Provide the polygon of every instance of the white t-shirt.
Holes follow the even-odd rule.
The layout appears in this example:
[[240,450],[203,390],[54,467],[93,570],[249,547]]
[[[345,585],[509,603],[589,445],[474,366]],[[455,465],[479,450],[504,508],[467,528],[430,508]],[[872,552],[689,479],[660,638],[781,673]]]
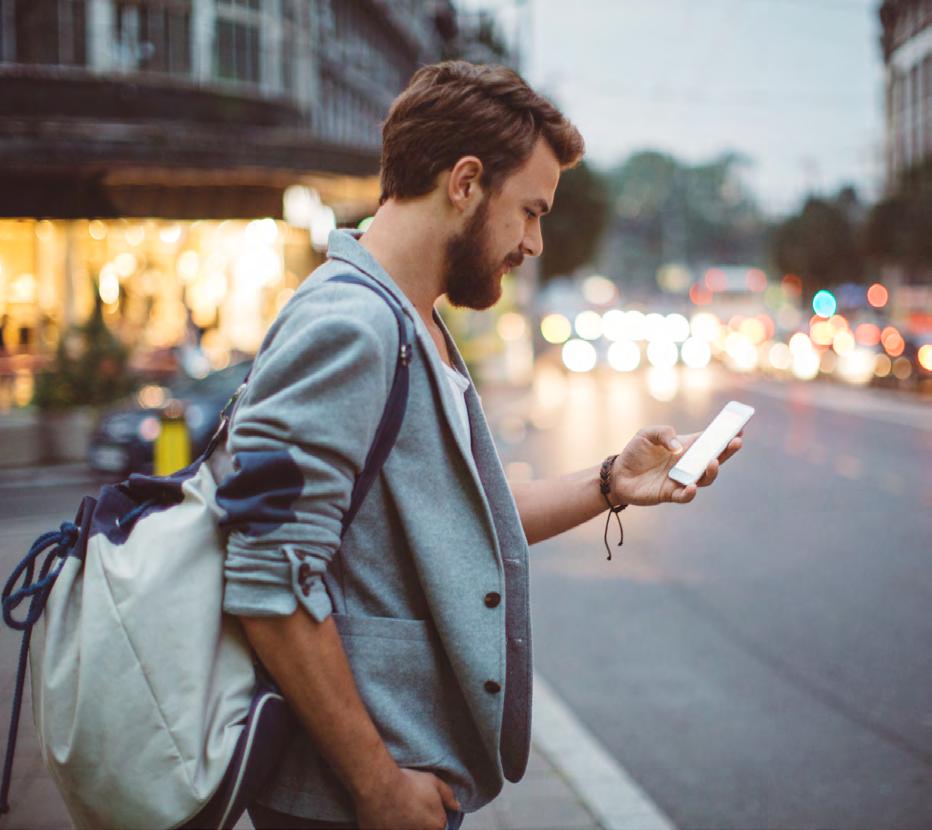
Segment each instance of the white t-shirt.
[[442,362],[443,367],[451,389],[458,414],[462,431],[460,435],[464,437],[467,447],[471,444],[469,419],[465,397],[465,393],[469,386],[469,380],[457,370]]

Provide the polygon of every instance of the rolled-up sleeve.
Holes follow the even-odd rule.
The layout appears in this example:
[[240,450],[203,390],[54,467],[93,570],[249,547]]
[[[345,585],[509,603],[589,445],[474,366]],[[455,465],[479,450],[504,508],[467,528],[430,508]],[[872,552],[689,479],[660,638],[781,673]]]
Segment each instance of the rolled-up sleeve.
[[228,535],[225,575],[224,611],[235,615],[268,616],[292,614],[299,604],[317,621],[323,621],[333,610],[322,578],[340,544],[343,517],[350,504],[353,485],[362,469],[383,411],[394,372],[398,338],[394,316],[380,299],[362,287],[326,284],[292,300],[273,325],[256,360],[254,370],[235,413],[227,447],[234,469],[219,485],[216,498],[223,529]]

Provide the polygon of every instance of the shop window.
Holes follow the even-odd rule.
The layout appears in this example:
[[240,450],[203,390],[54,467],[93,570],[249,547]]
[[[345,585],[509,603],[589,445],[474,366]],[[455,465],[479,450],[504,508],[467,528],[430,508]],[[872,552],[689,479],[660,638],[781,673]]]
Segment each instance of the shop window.
[[86,0],[4,0],[0,14],[0,47],[3,59],[25,64],[70,65],[84,65],[86,61]]
[[148,2],[128,0],[121,0],[116,5],[116,23],[123,67],[131,71],[154,72],[181,75],[188,75],[191,70],[191,17],[190,0],[152,0]]

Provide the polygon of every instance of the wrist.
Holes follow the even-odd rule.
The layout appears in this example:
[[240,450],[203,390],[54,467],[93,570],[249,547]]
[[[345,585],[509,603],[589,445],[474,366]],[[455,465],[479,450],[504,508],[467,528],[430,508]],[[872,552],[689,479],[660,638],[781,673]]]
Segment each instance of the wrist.
[[628,500],[617,490],[617,480],[613,473],[614,465],[618,454],[607,457],[601,465],[599,475],[599,486],[602,500],[605,508],[610,509],[617,512],[627,506]]
[[361,774],[346,783],[354,802],[359,803],[366,803],[380,800],[383,794],[392,790],[396,787],[401,772],[400,768],[386,749],[377,763],[368,764]]

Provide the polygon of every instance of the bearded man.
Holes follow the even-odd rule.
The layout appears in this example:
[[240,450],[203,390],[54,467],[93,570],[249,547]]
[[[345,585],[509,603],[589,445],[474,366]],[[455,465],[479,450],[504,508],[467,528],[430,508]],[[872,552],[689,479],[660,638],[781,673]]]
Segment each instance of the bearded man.
[[[224,609],[239,617],[249,640],[304,726],[294,736],[272,782],[249,811],[256,827],[453,829],[525,772],[530,743],[531,653],[528,598],[528,545],[561,533],[614,506],[691,501],[697,485],[678,485],[665,475],[691,439],[664,425],[641,430],[617,457],[572,475],[508,487],[467,368],[433,306],[442,294],[454,305],[484,310],[499,300],[503,274],[542,250],[541,219],[551,208],[561,171],[579,162],[585,145],[575,126],[510,69],[451,62],[421,68],[392,106],[383,128],[382,203],[365,234],[337,231],[330,236],[329,260],[304,282],[269,331],[234,417],[228,447],[237,471],[224,485],[230,524]],[[329,281],[343,275],[369,282],[397,298],[415,329],[406,412],[397,440],[354,521],[341,537],[342,523],[390,394],[399,350],[399,328],[393,310],[367,286]],[[740,448],[737,438],[698,482],[703,487],[715,479],[719,463]]]

